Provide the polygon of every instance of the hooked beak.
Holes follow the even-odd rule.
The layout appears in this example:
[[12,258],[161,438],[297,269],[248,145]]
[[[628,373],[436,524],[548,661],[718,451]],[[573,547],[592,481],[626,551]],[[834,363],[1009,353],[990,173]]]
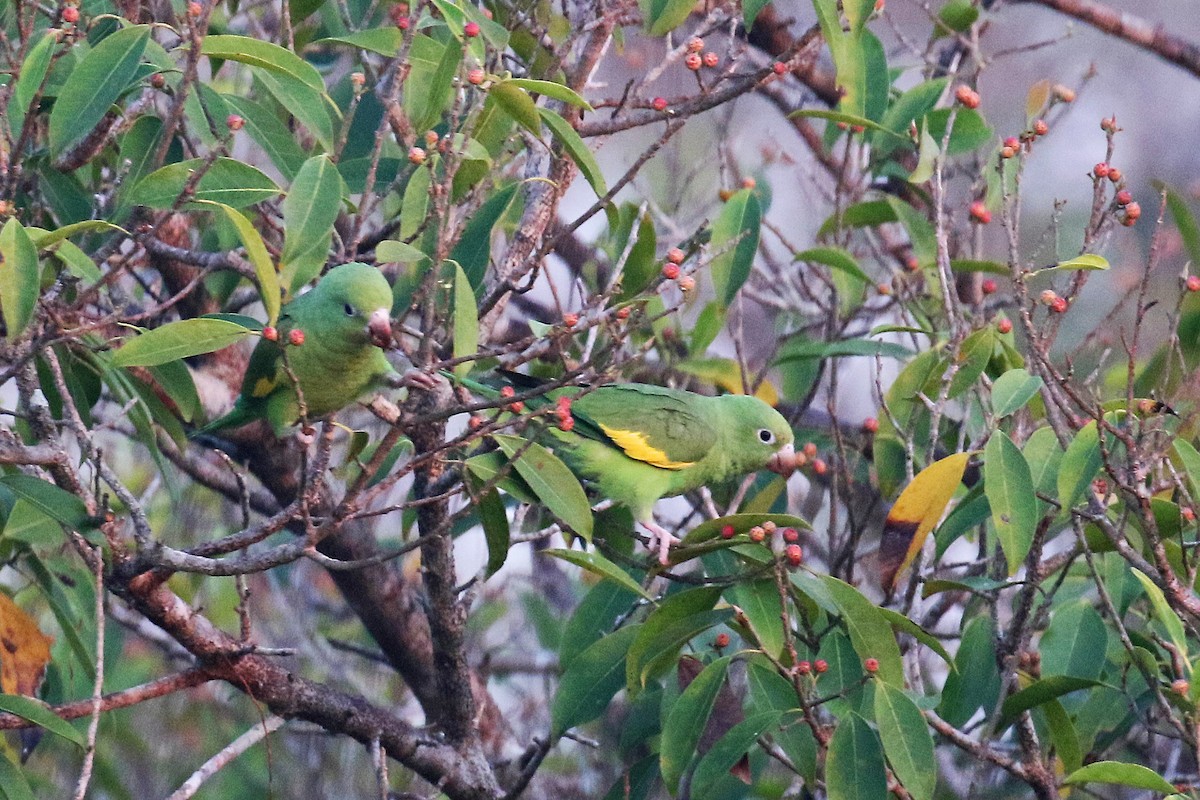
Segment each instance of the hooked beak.
[[767,469],[786,477],[792,474],[795,469],[795,453],[793,444],[789,443],[771,456],[766,465]]
[[389,308],[380,308],[371,313],[368,322],[367,331],[372,344],[383,349],[391,348],[393,342]]

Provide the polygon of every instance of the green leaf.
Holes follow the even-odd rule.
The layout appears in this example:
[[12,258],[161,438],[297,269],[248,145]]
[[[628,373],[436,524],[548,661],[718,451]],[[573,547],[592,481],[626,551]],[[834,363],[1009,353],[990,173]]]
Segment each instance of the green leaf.
[[[590,504],[583,489],[578,480],[565,464],[544,447],[536,443],[531,443],[519,436],[508,434],[495,434],[493,438],[502,451],[511,459],[515,458],[514,467],[550,512],[569,528],[587,541],[591,540],[593,521]],[[519,451],[520,457],[514,458]]]
[[634,624],[624,627],[594,643],[573,659],[561,678],[551,708],[551,737],[556,739],[569,729],[593,720],[603,712],[615,694],[624,686],[626,651],[642,626]]
[[85,736],[51,710],[47,704],[35,698],[10,694],[0,694],[0,711],[10,713],[37,724],[48,731],[68,740],[81,747],[86,747],[87,742]]
[[460,45],[453,41],[443,44],[427,36],[419,34],[413,37],[409,56],[412,69],[405,84],[417,90],[404,92],[403,103],[415,130],[423,131],[435,126],[440,119],[450,99],[455,75],[462,57]]
[[540,94],[589,111],[594,110],[592,106],[576,92],[563,84],[542,80],[519,78],[510,78],[504,82],[523,89],[529,92]]
[[902,689],[881,682],[876,685],[874,696],[874,713],[885,755],[897,777],[914,800],[931,800],[936,787],[937,771],[933,742],[921,711]]
[[915,123],[920,127],[921,119],[933,109],[945,90],[950,78],[943,77],[921,83],[904,93],[889,106],[880,123],[890,134],[879,132],[873,133],[870,140],[874,158],[882,159],[911,140],[909,133],[910,126]]
[[494,98],[499,107],[515,121],[535,136],[541,136],[541,116],[533,100],[528,93],[511,81],[503,81],[493,86],[489,91],[489,96]]
[[284,244],[280,259],[280,271],[291,291],[297,290],[319,274],[327,259],[335,220],[341,207],[344,184],[335,166],[328,156],[318,155],[307,160],[297,174],[283,202]]
[[950,382],[947,392],[948,398],[956,398],[973,386],[989,363],[996,348],[996,334],[992,327],[985,327],[969,335],[963,342],[956,356],[958,368]]
[[[928,632],[915,622],[897,611],[887,608],[879,607],[878,611],[892,626],[896,630],[909,634],[936,653],[953,669],[954,667],[953,660],[949,653],[941,643],[938,638]],[[924,586],[928,587],[931,581],[926,581]]]
[[732,609],[707,610],[685,616],[671,615],[663,616],[661,607],[644,623],[642,632],[628,651],[626,667],[626,686],[629,693],[634,696],[678,662],[681,649],[698,636],[716,626],[728,622],[733,616]]
[[913,352],[909,348],[891,342],[875,341],[867,339],[846,339],[848,340],[819,341],[792,340],[783,346],[775,362],[776,365],[805,360],[822,360],[826,358],[856,356],[874,357],[878,356],[903,360],[912,356]]
[[36,800],[33,792],[20,767],[12,762],[6,753],[0,751],[0,797],[4,800]]
[[1176,613],[1172,610],[1160,588],[1144,573],[1135,567],[1130,569],[1141,584],[1147,596],[1150,600],[1154,613],[1167,632],[1169,638],[1190,672],[1190,662],[1189,649],[1182,622]]
[[222,99],[230,109],[244,119],[244,130],[266,154],[287,180],[294,180],[305,161],[306,154],[297,141],[296,135],[274,112],[260,103],[245,97],[223,94]]
[[[331,105],[329,97],[306,83],[288,74],[259,69],[254,72],[254,79],[283,109],[306,127],[324,148],[330,150],[334,147],[335,127],[335,117],[339,125],[341,120],[336,108]],[[263,91],[256,91],[261,96]]]
[[836,247],[822,247],[809,249],[798,253],[794,256],[794,261],[801,261],[822,264],[851,276],[868,285],[872,283],[870,277],[860,268],[856,259],[846,250]]
[[952,271],[959,272],[980,272],[994,274],[1002,276],[1007,276],[1011,273],[1006,264],[994,261],[961,259],[951,259],[950,264]]
[[851,713],[842,718],[830,742],[826,760],[825,774],[827,797],[831,800],[885,800],[888,796],[884,758],[879,739],[866,721],[856,713]]
[[59,33],[55,31],[47,31],[27,53],[21,66],[13,92],[13,100],[17,114],[11,123],[14,134],[19,132],[29,107],[38,91],[42,87],[47,71],[51,64],[52,56],[59,42]]
[[948,108],[936,109],[928,113],[925,118],[928,125],[930,136],[940,144],[945,133],[945,128],[954,110],[954,124],[945,154],[951,157],[976,150],[995,141],[994,131],[986,122],[981,114],[975,110],[959,107],[955,109]]
[[1174,786],[1152,770],[1139,764],[1111,761],[1100,761],[1085,766],[1068,775],[1062,783],[1069,785],[1091,783],[1115,784],[1169,794],[1173,794],[1175,790]]
[[[478,347],[479,325],[474,292],[467,276],[461,266],[455,263],[453,337],[453,349],[452,354],[454,359],[461,359],[475,354]],[[473,365],[473,361],[463,361],[455,365],[454,372],[460,379],[466,377]],[[587,516],[590,518],[590,508]]]
[[1165,189],[1167,207],[1174,221],[1189,257],[1193,265],[1200,265],[1200,227],[1187,202],[1180,194],[1161,183],[1155,182],[1156,187],[1161,191]]
[[1090,679],[1099,679],[1105,666],[1105,660],[1101,655],[1107,651],[1108,640],[1107,632],[1103,619],[1087,600],[1080,600],[1057,609],[1051,619],[1049,627],[1042,636],[1038,647],[1042,660],[1042,675],[1060,674]]
[[818,118],[855,127],[861,127],[879,132],[884,135],[894,137],[904,142],[910,141],[907,136],[895,132],[881,124],[861,115],[843,112],[820,109],[802,109],[788,114],[788,119],[799,118]]
[[128,232],[119,226],[104,220],[86,220],[69,224],[52,231],[28,230],[31,240],[39,251],[48,249],[58,243],[78,234],[90,233],[99,231],[110,232],[116,232],[128,236]]
[[[1034,431],[1025,444],[1023,454],[1030,469],[1035,491],[1049,497],[1054,495],[1063,452],[1052,429],[1046,427]],[[1039,498],[1039,514],[1044,514],[1050,509],[1050,503]]]
[[72,530],[81,531],[90,529],[94,527],[83,500],[73,494],[39,478],[21,474],[14,474],[0,477],[0,483],[15,495],[43,514]]
[[672,707],[663,727],[662,740],[660,744],[660,766],[665,784],[672,793],[676,792],[679,782],[692,758],[713,708],[717,696],[724,682],[731,657],[727,656],[718,659],[707,665],[700,673],[683,691]]
[[1038,519],[1038,507],[1029,466],[1020,451],[1003,431],[994,431],[984,451],[984,473],[985,489],[1000,544],[1007,560],[1009,575],[1015,574],[1022,564],[1033,541]]
[[323,79],[315,67],[293,52],[266,40],[236,35],[219,35],[211,34],[203,38],[201,53],[211,58],[242,63],[295,79],[317,92],[323,93],[325,89]]
[[343,44],[391,58],[397,55],[402,45],[404,32],[394,26],[363,30],[338,36],[324,38],[314,41],[312,45],[333,44]]
[[725,798],[727,789],[720,783],[745,755],[756,747],[759,738],[778,723],[784,714],[779,711],[765,711],[748,716],[728,730],[699,761],[692,777],[693,796],[700,800],[714,797]]
[[[969,0],[950,0],[938,12],[938,21],[950,31],[957,32],[966,31],[979,18],[979,9]],[[946,30],[939,30],[936,36],[946,35]]]
[[519,184],[514,183],[500,189],[487,199],[472,216],[451,253],[450,258],[461,265],[472,286],[477,289],[481,286],[491,257],[492,233],[494,227],[504,214],[516,193]]
[[497,491],[493,488],[482,494],[477,500],[477,505],[488,551],[488,559],[486,567],[486,576],[491,577],[502,567],[506,560],[510,544],[510,531],[506,509]]
[[136,24],[107,37],[92,49],[76,66],[57,97],[49,121],[49,144],[52,155],[57,159],[85,138],[105,116],[135,76],[150,35],[150,27]]
[[1192,444],[1185,439],[1177,438],[1172,445],[1173,451],[1181,471],[1186,475],[1188,486],[1193,498],[1200,497],[1200,454]]
[[918,153],[918,162],[907,179],[910,183],[919,184],[927,182],[933,175],[936,160],[941,153],[939,144],[929,132],[928,120],[924,120],[921,126]]
[[1090,485],[1101,465],[1102,459],[1096,422],[1094,420],[1087,423],[1076,435],[1067,448],[1061,461],[1057,479],[1057,486],[1059,501],[1063,509],[1071,509],[1090,489]]
[[1077,730],[1073,721],[1059,700],[1051,700],[1043,705],[1042,709],[1051,733],[1051,740],[1066,772],[1077,770],[1082,764],[1083,755]]
[[938,712],[942,718],[956,726],[962,726],[982,707],[986,716],[991,714],[1000,690],[1000,680],[994,652],[995,633],[991,621],[985,613],[969,619],[963,627],[959,648],[955,657],[956,669],[947,675]]
[[783,611],[779,588],[773,578],[750,582],[740,582],[725,590],[725,595],[728,602],[740,608],[745,614],[753,631],[764,651],[772,658],[777,659],[781,656],[785,643],[784,624],[781,617]]
[[[243,208],[281,194],[280,188],[261,171],[245,163],[230,158],[217,158],[198,182],[191,199],[217,202],[237,208]],[[141,180],[128,197],[128,203],[158,210],[172,209],[195,169],[200,168],[203,162],[200,158],[164,166]]]
[[758,16],[765,7],[770,4],[771,0],[743,0],[743,19],[746,30],[750,30]]
[[641,216],[638,226],[636,241],[630,249],[620,276],[621,289],[619,299],[624,302],[634,297],[643,291],[658,273],[658,262],[656,257],[657,235],[650,213],[646,213]]
[[712,228],[711,249],[720,254],[713,258],[710,267],[718,300],[726,306],[730,305],[738,292],[749,276],[758,247],[761,221],[761,210],[757,197],[751,190],[743,189],[733,195],[725,204]]
[[1018,368],[1007,371],[994,381],[991,397],[993,412],[998,419],[1011,415],[1025,406],[1041,389],[1043,382],[1040,377],[1031,375],[1024,369]]
[[7,337],[11,342],[20,335],[32,319],[40,289],[40,268],[36,249],[27,231],[14,217],[10,217],[0,232],[0,304],[7,330]]
[[862,660],[874,656],[879,662],[878,679],[898,686],[904,686],[904,676],[899,649],[890,624],[882,615],[877,607],[851,586],[831,576],[821,576],[822,581],[840,608],[853,648]]
[[1055,675],[1035,681],[1025,688],[1009,696],[1003,703],[1001,718],[997,727],[998,732],[1012,724],[1020,714],[1071,692],[1105,685],[1093,679],[1064,675]]
[[692,0],[639,0],[646,32],[653,37],[662,36],[676,28],[686,20],[694,6]]
[[[211,203],[222,212],[233,226],[246,249],[247,255],[254,269],[264,307],[267,313],[267,325],[275,325],[281,306],[281,292],[278,273],[262,238],[251,222],[239,211],[227,205],[219,203]],[[207,205],[209,201],[198,201]]]
[[113,356],[112,364],[119,367],[150,366],[219,350],[255,332],[239,324],[220,319],[202,318],[192,318],[168,323],[127,341]]
[[601,168],[592,151],[568,122],[553,110],[546,108],[538,108],[541,119],[568,153],[579,168],[581,173],[598,196],[603,197],[608,190]]
[[1110,268],[1109,262],[1104,258],[1098,255],[1092,254],[1082,254],[1073,258],[1056,263],[1055,269],[1079,271],[1077,270],[1106,270]]
[[559,645],[559,660],[562,671],[568,669],[573,660],[590,645],[611,631],[617,620],[627,613],[638,600],[638,591],[628,589],[621,581],[601,580],[593,586],[577,607],[562,632]]
[[817,233],[818,238],[824,238],[835,232],[846,228],[863,227],[874,227],[885,223],[896,222],[898,218],[894,209],[886,200],[860,202],[848,207],[839,214],[832,215],[823,222]]
[[378,262],[383,263],[413,263],[421,261],[427,258],[426,254],[417,247],[397,240],[385,240],[376,246],[375,254]]
[[599,553],[569,549],[549,549],[542,553],[562,560],[580,567],[600,577],[611,581],[649,600],[654,599],[638,583],[619,567]]

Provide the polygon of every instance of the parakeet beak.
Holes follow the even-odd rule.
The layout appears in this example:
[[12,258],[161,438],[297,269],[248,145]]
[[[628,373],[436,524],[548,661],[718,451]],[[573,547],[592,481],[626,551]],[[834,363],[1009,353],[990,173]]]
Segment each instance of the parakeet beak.
[[367,331],[373,345],[387,350],[393,343],[389,308],[380,308],[371,313],[368,322]]
[[795,453],[793,445],[789,443],[774,454],[771,457],[766,465],[768,469],[781,475],[790,476],[795,469]]

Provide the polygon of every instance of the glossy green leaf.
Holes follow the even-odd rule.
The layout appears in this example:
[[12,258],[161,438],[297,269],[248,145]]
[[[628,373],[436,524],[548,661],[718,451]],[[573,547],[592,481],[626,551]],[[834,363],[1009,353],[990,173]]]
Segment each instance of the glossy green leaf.
[[21,768],[10,760],[6,753],[0,751],[0,797],[4,800],[36,800],[33,792]]
[[[281,291],[278,273],[262,238],[251,222],[239,211],[227,205],[216,203],[211,204],[222,212],[237,232],[246,250],[247,256],[254,269],[262,301],[267,314],[267,325],[275,325],[281,306]],[[208,201],[198,201],[206,204]]]
[[711,260],[710,269],[718,299],[726,306],[730,305],[738,292],[749,276],[758,247],[761,221],[761,209],[756,195],[747,188],[736,193],[726,202],[712,228],[711,248],[714,253],[719,253]]
[[744,612],[752,630],[765,652],[773,658],[777,659],[781,656],[785,642],[784,626],[781,617],[783,609],[781,602],[780,590],[773,578],[758,581],[737,583],[725,591],[726,600]]
[[921,711],[902,689],[880,682],[876,687],[874,695],[874,713],[885,755],[896,776],[914,800],[931,800],[936,786],[937,770],[933,742]]
[[[462,267],[455,262],[453,340],[452,356],[456,359],[464,359],[476,353],[478,347],[479,325],[474,292],[469,280]],[[473,367],[473,361],[463,361],[455,365],[454,372],[460,379],[466,377]]]
[[455,75],[462,57],[461,46],[455,41],[443,43],[419,33],[412,40],[409,56],[411,71],[405,85],[416,89],[404,93],[403,103],[414,129],[420,131],[435,127],[450,99]]
[[939,142],[929,133],[927,120],[921,126],[918,149],[918,161],[907,179],[910,183],[919,184],[927,182],[933,175],[936,160],[941,153]]
[[10,217],[0,230],[0,301],[9,340],[14,340],[21,334],[31,321],[35,310],[40,288],[40,267],[36,249],[27,231],[15,217]]
[[724,682],[731,657],[727,656],[711,662],[683,691],[672,707],[663,727],[662,740],[660,744],[660,765],[664,782],[673,794],[677,789],[679,782],[692,758],[713,708],[717,696]]
[[963,342],[956,356],[958,368],[951,379],[947,394],[948,398],[956,398],[972,387],[979,378],[991,360],[996,346],[996,334],[992,327],[985,327],[970,334]]
[[765,7],[770,4],[771,0],[743,0],[742,6],[743,10],[743,21],[746,29],[750,30],[758,16]]
[[34,698],[21,695],[0,694],[0,711],[10,713],[37,724],[48,731],[68,740],[81,747],[85,747],[87,743],[85,736],[51,710],[47,704]]
[[283,202],[284,244],[280,259],[280,270],[289,289],[294,292],[318,275],[326,263],[335,221],[342,204],[344,184],[335,166],[328,156],[318,155],[307,160],[297,174]]
[[[697,637],[717,626],[729,622],[733,615],[732,609],[724,609],[705,611],[676,619],[668,619],[656,624],[652,633],[645,629],[628,651],[626,671],[627,691],[636,694],[675,667],[679,660],[681,650]],[[651,625],[649,618],[645,624]]]
[[1163,626],[1176,650],[1189,670],[1191,661],[1189,653],[1189,648],[1183,625],[1178,615],[1172,610],[1161,589],[1144,573],[1136,568],[1130,568],[1133,574],[1141,584],[1145,593],[1150,600],[1155,616]]
[[576,106],[588,111],[594,110],[586,100],[573,90],[562,84],[550,81],[522,78],[509,78],[506,83],[523,89],[531,93],[536,93],[572,105]]
[[0,484],[18,498],[27,502],[31,507],[68,528],[77,531],[86,530],[94,527],[83,500],[51,483],[33,476],[20,474],[0,476]]
[[738,763],[747,753],[756,748],[760,737],[777,725],[783,714],[778,711],[766,711],[750,715],[729,729],[700,760],[692,776],[692,796],[700,800],[722,800],[728,796],[720,782]]
[[254,331],[239,324],[225,320],[206,318],[193,318],[168,323],[129,340],[113,355],[112,364],[119,367],[150,366],[219,350],[253,334]]
[[47,31],[27,52],[20,69],[18,78],[13,89],[13,100],[18,117],[12,121],[13,134],[18,134],[23,121],[31,103],[43,85],[54,51],[59,43],[59,33],[55,31]]
[[1156,183],[1156,189],[1165,190],[1167,207],[1174,221],[1189,257],[1193,265],[1200,265],[1200,227],[1187,202],[1179,193],[1160,183]]
[[625,685],[625,653],[641,627],[635,624],[626,626],[598,640],[573,659],[569,668],[563,673],[551,707],[551,737],[556,739],[569,729],[593,720],[604,711],[615,694]]
[[[245,163],[230,158],[217,158],[197,183],[191,199],[217,202],[237,208],[243,208],[281,194],[280,188],[261,171]],[[128,202],[158,210],[168,210],[174,207],[195,169],[203,166],[201,158],[163,166],[141,180],[128,197]]]
[[1062,762],[1064,770],[1068,773],[1078,769],[1082,764],[1083,755],[1076,726],[1059,700],[1051,700],[1041,706],[1051,733],[1051,739],[1058,757]]
[[1101,616],[1087,600],[1080,600],[1057,609],[1051,617],[1050,625],[1042,636],[1038,648],[1041,654],[1043,675],[1066,675],[1095,680],[1100,678],[1105,666],[1103,654],[1107,651],[1108,641],[1107,629]]
[[842,718],[830,742],[826,760],[825,778],[828,800],[885,800],[888,796],[884,756],[879,739],[866,721],[856,713],[851,713]]
[[955,657],[956,669],[948,674],[942,692],[942,699],[938,709],[939,716],[956,726],[963,726],[981,706],[986,714],[990,714],[999,696],[1000,682],[994,651],[994,633],[991,621],[986,615],[979,615],[968,620],[963,628],[960,645]]
[[946,155],[953,156],[971,152],[994,142],[996,134],[978,111],[960,106],[954,109],[946,108],[936,109],[928,113],[925,118],[931,137],[940,144],[943,140],[946,125],[949,121],[953,109],[954,123],[946,150]]
[[338,36],[324,38],[313,42],[314,45],[329,44],[342,44],[375,53],[389,58],[397,56],[403,42],[404,32],[395,26],[362,30]]
[[1041,377],[1030,375],[1026,370],[1020,368],[1007,371],[994,381],[991,399],[994,415],[998,418],[1009,416],[1024,407],[1041,389],[1043,382]]
[[602,578],[609,580],[626,589],[635,593],[648,600],[653,599],[629,574],[599,553],[572,549],[549,549],[542,554],[548,555],[578,566]]
[[882,135],[894,137],[902,141],[910,141],[908,137],[895,132],[881,124],[861,115],[839,111],[835,111],[823,109],[802,109],[788,114],[788,119],[799,118],[815,118],[822,119],[852,127],[860,127],[874,131],[878,131]]
[[840,608],[852,644],[860,659],[875,658],[879,661],[878,677],[882,680],[897,686],[904,686],[904,677],[899,649],[890,624],[879,612],[878,608],[853,587],[831,576],[825,575],[821,579]]
[[1174,794],[1175,790],[1174,786],[1152,770],[1142,765],[1115,761],[1099,761],[1085,766],[1068,775],[1062,782],[1069,785],[1093,783],[1112,784],[1170,794]]
[[1076,435],[1067,448],[1061,461],[1057,479],[1057,491],[1060,504],[1065,509],[1071,508],[1084,497],[1085,492],[1090,491],[1091,482],[1101,467],[1102,459],[1096,422],[1094,420],[1087,423]]
[[201,53],[211,58],[242,63],[295,79],[317,92],[324,92],[324,83],[319,71],[308,62],[291,51],[264,39],[235,35],[222,35],[210,34],[203,38]]
[[897,222],[896,212],[886,200],[876,200],[857,203],[846,208],[839,214],[832,215],[823,222],[817,233],[817,237],[826,237],[838,230],[859,227],[872,227],[891,222]]
[[327,151],[333,148],[336,128],[342,122],[335,106],[331,105],[328,95],[305,82],[287,73],[256,69],[254,73],[254,80],[288,113],[302,124]]
[[875,158],[883,158],[906,143],[912,141],[909,135],[910,126],[915,122],[919,129],[921,119],[933,109],[944,92],[949,81],[947,77],[922,82],[905,92],[889,106],[882,119],[881,123],[888,133],[876,132],[871,135],[870,140]]
[[491,88],[489,92],[490,97],[494,98],[500,108],[520,125],[536,136],[541,136],[541,116],[533,100],[526,91],[511,82],[506,81],[498,83]]
[[847,340],[820,341],[793,340],[784,345],[776,359],[776,365],[805,360],[822,360],[826,358],[859,356],[868,357],[884,357],[902,360],[913,356],[912,350],[896,343],[861,339],[845,339]]
[[121,30],[107,37],[97,45],[78,63],[56,99],[49,121],[49,143],[52,156],[59,158],[85,138],[105,116],[133,79],[150,36],[150,28],[145,25],[136,25]]
[[632,589],[622,580],[600,580],[592,587],[580,602],[562,631],[559,644],[559,661],[561,669],[566,670],[574,659],[588,647],[612,630],[617,620],[627,613],[639,599],[640,587],[634,581]]
[[1172,448],[1179,466],[1186,479],[1189,490],[1193,498],[1200,498],[1200,454],[1192,444],[1185,439],[1177,438],[1172,444]]
[[[1053,430],[1047,427],[1035,430],[1026,442],[1022,452],[1029,467],[1035,491],[1049,497],[1053,497],[1056,490],[1057,480],[1063,454]],[[1039,514],[1045,514],[1050,508],[1048,501],[1038,499]]]
[[995,431],[990,438],[984,452],[984,473],[985,489],[999,541],[1006,558],[1010,575],[1015,574],[1022,564],[1032,544],[1038,520],[1038,507],[1029,466],[1020,451],[1003,431]]
[[263,151],[288,181],[294,180],[306,159],[306,154],[297,141],[296,134],[271,110],[262,104],[248,98],[231,95],[222,95],[222,98],[232,111],[244,119],[244,130]]
[[947,31],[956,32],[966,31],[979,18],[979,9],[969,0],[949,0],[939,11],[937,17],[938,21],[944,28],[938,31],[939,35],[944,35]]
[[477,500],[477,505],[488,551],[488,557],[485,575],[491,578],[506,562],[510,544],[510,532],[505,505],[494,488],[483,493]]
[[174,403],[182,420],[190,422],[202,416],[203,408],[191,373],[183,361],[171,361],[148,368],[158,386]]
[[578,480],[565,464],[544,447],[511,434],[497,434],[493,437],[499,447],[513,462],[516,470],[551,513],[569,528],[587,541],[591,540],[593,521],[590,504],[583,489]]
[[[954,668],[953,659],[937,637],[930,633],[913,621],[899,612],[888,608],[878,607],[880,614],[891,624],[894,629],[910,635],[922,644],[931,649],[945,661],[952,669]],[[930,581],[926,581],[924,586],[928,586]]]
[[870,277],[862,270],[854,256],[844,249],[836,247],[820,247],[801,251],[794,256],[794,260],[822,264],[851,276],[868,285],[872,283]]
[[638,0],[646,32],[653,37],[662,36],[673,30],[685,21],[694,7],[694,3],[689,0]]
[[504,214],[516,193],[519,184],[513,183],[498,190],[481,205],[468,222],[460,239],[452,250],[451,259],[460,263],[472,286],[477,289],[481,286],[490,261],[492,242],[492,232],[496,224]]
[[378,263],[413,263],[421,261],[427,258],[424,252],[410,244],[395,240],[386,240],[377,244],[375,252]]
[[581,173],[598,196],[604,196],[608,190],[603,174],[594,154],[571,125],[562,117],[553,110],[546,108],[537,108],[540,117],[579,168]]
[[1002,730],[1013,723],[1020,714],[1069,693],[1102,685],[1098,680],[1065,675],[1055,675],[1033,681],[1030,685],[1006,698],[1002,706],[1002,714],[996,730]]

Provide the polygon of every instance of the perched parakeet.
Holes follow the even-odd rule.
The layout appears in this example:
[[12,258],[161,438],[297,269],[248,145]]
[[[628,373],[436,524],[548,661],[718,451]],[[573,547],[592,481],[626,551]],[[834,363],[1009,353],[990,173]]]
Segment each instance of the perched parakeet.
[[[595,388],[567,387],[551,391],[539,402],[556,404],[560,424],[548,427],[541,440],[579,476],[613,501],[629,508],[637,522],[651,534],[651,546],[662,564],[667,564],[669,547],[678,539],[654,521],[653,507],[660,498],[679,495],[699,487],[764,468],[787,475],[794,467],[793,432],[783,416],[757,397],[738,395],[708,396],[651,385],[634,383],[607,385]],[[484,387],[487,396],[496,396],[496,389]]]
[[[362,263],[348,263],[333,268],[309,291],[288,302],[280,311],[276,340],[261,339],[251,354],[237,401],[229,412],[198,430],[197,434],[240,426],[257,419],[267,419],[278,436],[300,419],[300,407],[295,385],[285,370],[282,356],[286,347],[287,360],[303,395],[308,419],[318,419],[341,409],[398,376],[382,351],[393,343],[390,316],[392,289],[379,269]],[[295,331],[302,331],[302,344],[291,343]]]

